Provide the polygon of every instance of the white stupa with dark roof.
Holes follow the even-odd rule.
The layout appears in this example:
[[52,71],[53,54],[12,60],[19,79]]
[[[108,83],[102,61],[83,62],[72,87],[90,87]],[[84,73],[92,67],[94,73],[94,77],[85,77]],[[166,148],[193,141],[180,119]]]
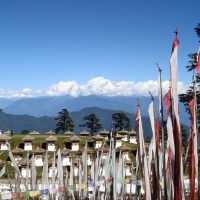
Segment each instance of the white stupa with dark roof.
[[23,138],[22,139],[24,143],[24,150],[27,151],[32,151],[33,147],[32,142],[33,144],[33,139],[34,141],[35,137],[28,135]]
[[80,149],[79,145],[80,139],[79,137],[75,135],[76,136],[74,136],[69,139],[71,143],[71,151],[79,151],[79,147]]
[[115,147],[116,148],[118,148],[122,146],[123,141],[122,140],[123,136],[117,133],[115,137],[116,142]]
[[55,135],[57,134],[53,131],[51,130],[45,133],[47,135]]
[[124,137],[121,139],[124,141],[128,141],[129,132],[127,130],[123,129],[117,132]]
[[39,147],[37,147],[37,148],[32,150],[33,153],[35,157],[35,164],[37,167],[42,166],[43,166],[43,155],[45,152],[45,150]]
[[71,161],[70,156],[71,149],[70,149],[65,148],[61,151],[63,160],[62,163],[63,161],[63,166],[70,166],[71,165]]
[[99,134],[96,135],[92,137],[94,139],[95,143],[95,144],[94,148],[97,149],[102,147],[103,141],[105,138]]
[[68,131],[64,132],[64,135],[70,137],[74,136],[75,134],[75,133],[71,131]]
[[91,136],[90,135],[90,132],[83,130],[85,131],[80,132],[80,136],[87,137]]
[[110,132],[104,129],[105,130],[100,131],[98,134],[103,137],[107,139],[109,138],[110,134]]
[[0,134],[0,149],[1,151],[6,150],[8,150],[8,146],[7,146],[6,142],[12,138],[8,135],[4,134]]
[[47,147],[47,151],[56,151],[56,145],[55,144],[57,140],[57,137],[56,137],[52,135],[50,135],[47,139],[46,137]]
[[17,163],[22,159],[23,155],[23,149],[16,147],[16,148],[12,150],[12,153],[14,158]]
[[30,132],[29,135],[40,135],[40,133],[34,130],[35,131]]
[[137,141],[136,132],[133,130],[129,132],[129,136],[130,138],[129,142],[135,144],[137,144]]

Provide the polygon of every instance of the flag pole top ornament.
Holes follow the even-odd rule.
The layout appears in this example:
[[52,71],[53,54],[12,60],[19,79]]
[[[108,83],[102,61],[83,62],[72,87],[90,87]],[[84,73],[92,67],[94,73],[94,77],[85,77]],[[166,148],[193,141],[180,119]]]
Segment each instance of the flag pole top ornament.
[[139,99],[137,97],[137,106],[140,107]]
[[150,97],[151,95],[151,100],[154,101],[155,99],[150,91],[149,90]]
[[174,41],[172,46],[172,50],[171,53],[173,54],[174,51],[177,46],[179,45],[178,34],[179,33],[177,27],[175,31],[174,30],[175,36]]
[[178,28],[176,28],[176,30],[174,32],[176,37],[177,37],[179,32],[178,33]]
[[157,62],[156,64],[158,68],[158,70],[161,74],[162,70],[159,64]]

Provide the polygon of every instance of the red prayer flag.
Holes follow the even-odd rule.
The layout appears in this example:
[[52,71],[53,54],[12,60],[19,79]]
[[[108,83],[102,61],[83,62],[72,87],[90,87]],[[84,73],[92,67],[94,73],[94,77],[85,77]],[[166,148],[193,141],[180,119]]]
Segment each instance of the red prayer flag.
[[112,183],[113,179],[112,178],[108,178],[107,180],[106,178],[106,183]]
[[67,191],[66,190],[65,187],[58,187],[58,191],[59,193],[63,193]]
[[178,124],[176,117],[174,117],[174,125],[173,129],[174,137],[175,153],[174,172],[174,200],[182,200],[182,192],[181,175],[181,160],[182,148],[180,134]]
[[155,126],[156,130],[156,147],[158,150],[159,152],[160,148],[160,124],[159,120],[156,120]]
[[199,50],[197,57],[197,64],[196,69],[197,67],[197,73],[200,78],[200,52]]
[[20,196],[20,192],[13,192],[15,193],[11,193],[11,195],[12,199],[16,199],[20,198],[21,194]]
[[194,146],[194,116],[195,118],[194,113],[195,115],[194,110],[194,99],[192,99],[189,103],[189,107],[191,115],[191,129],[190,144],[189,143],[190,147],[189,149],[190,155],[190,163],[189,161],[190,165],[190,198],[191,200],[195,198],[195,163]]
[[177,36],[175,36],[173,43],[172,50],[172,54],[174,52],[175,48],[179,45],[179,41]]
[[172,96],[171,98],[171,89],[169,89],[169,91],[165,94],[164,99],[165,106],[167,111],[168,115],[170,114],[172,105],[171,100]]

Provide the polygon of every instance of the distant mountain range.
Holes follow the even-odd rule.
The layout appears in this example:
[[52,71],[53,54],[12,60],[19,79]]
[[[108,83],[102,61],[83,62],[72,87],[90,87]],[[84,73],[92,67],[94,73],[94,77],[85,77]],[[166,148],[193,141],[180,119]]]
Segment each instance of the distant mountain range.
[[5,113],[2,111],[0,111],[0,130],[2,131],[11,130],[17,133],[19,133],[23,130],[28,130],[33,131],[31,130],[36,130],[40,132],[44,132],[48,130],[53,130],[55,127],[55,121],[50,117],[39,117],[39,118],[27,115],[14,115]]
[[[90,95],[88,96],[73,97],[71,96],[49,97],[27,98],[16,100],[6,99],[0,98],[0,105],[6,113],[18,115],[29,115],[37,117],[48,116],[56,116],[61,109],[66,108],[71,112],[80,111],[85,108],[90,107],[96,107],[111,110],[119,110],[131,113],[135,112],[137,104],[137,100],[138,98],[141,106],[141,112],[143,116],[148,116],[148,108],[150,101],[150,97],[139,96],[139,98],[135,96],[128,97],[120,96],[111,97],[103,96]],[[189,126],[189,117],[185,110],[183,104],[180,104],[180,114],[181,122]],[[158,113],[158,100],[159,99],[155,98],[155,113]]]
[[[41,133],[44,133],[50,130],[54,130],[55,129],[55,125],[56,123],[53,117],[39,117],[39,118],[27,115],[17,115],[7,114],[2,111],[0,111],[0,129],[3,131],[9,130],[13,130],[14,132],[19,133],[23,130],[27,130],[31,131],[35,130]],[[103,109],[95,107],[91,107],[89,108],[85,108],[79,111],[73,112],[70,113],[75,125],[75,132],[78,133],[84,130],[81,126],[80,128],[79,125],[83,123],[83,122],[82,118],[87,115],[93,112],[97,115],[101,122],[103,126],[103,129],[110,130],[111,128],[111,124],[112,114],[116,112],[122,112],[118,110],[111,110]],[[151,134],[151,130],[149,118],[144,116],[145,117],[142,117],[144,128],[145,136],[150,136]],[[135,114],[126,113],[129,118],[131,121],[131,125],[133,128],[134,124],[133,122],[135,119]]]

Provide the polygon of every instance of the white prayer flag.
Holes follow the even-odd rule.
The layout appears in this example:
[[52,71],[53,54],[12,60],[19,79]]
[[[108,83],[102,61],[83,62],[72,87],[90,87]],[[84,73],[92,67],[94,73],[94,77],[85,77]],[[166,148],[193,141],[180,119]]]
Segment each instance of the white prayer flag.
[[2,177],[5,173],[6,169],[6,165],[3,165],[5,166],[1,169],[0,173],[0,177]]

